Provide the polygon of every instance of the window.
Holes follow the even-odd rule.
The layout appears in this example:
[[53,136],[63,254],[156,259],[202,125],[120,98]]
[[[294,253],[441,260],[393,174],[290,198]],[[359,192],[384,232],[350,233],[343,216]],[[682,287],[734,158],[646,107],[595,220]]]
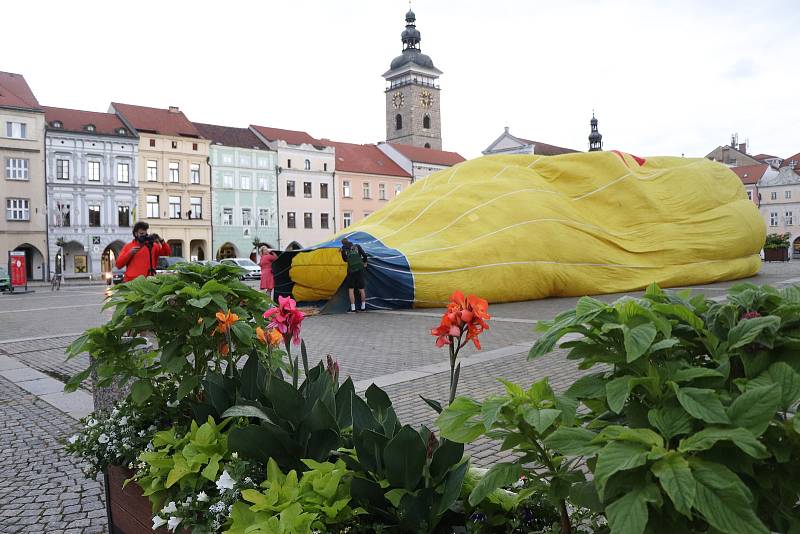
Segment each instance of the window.
[[304,228],[309,229],[313,228],[313,214],[309,212],[305,212],[304,215]]
[[100,205],[88,205],[88,211],[89,227],[97,227],[101,226],[101,209]]
[[311,170],[311,163],[309,159],[306,159],[304,162],[304,169],[307,170]]
[[312,183],[310,182],[303,182],[304,196],[306,198],[311,198],[312,194]]
[[363,198],[366,199],[370,199],[371,197],[370,190],[370,186],[369,182],[363,182],[362,184]]
[[386,188],[385,184],[381,183],[378,185],[379,189],[379,199],[381,200],[385,200],[387,199],[386,194]]
[[784,192],[784,198],[787,199],[791,199],[791,192],[792,191],[788,190]]
[[295,195],[295,181],[291,180],[287,180],[287,189],[286,191],[287,197],[294,197]]
[[118,227],[130,227],[130,210],[129,206],[118,206]]
[[323,163],[323,171],[327,171],[328,169],[328,165],[327,163]]
[[158,177],[158,166],[156,160],[148,160],[146,165],[147,169],[147,181],[157,181]]
[[292,167],[291,163],[291,159],[288,159],[287,162],[287,168],[291,169]]
[[772,193],[771,191],[771,200],[777,200],[777,192],[773,191]]
[[401,193],[402,189],[402,185],[400,184],[395,184],[395,196],[399,195]]
[[328,184],[326,183],[321,183],[320,186],[320,198],[325,199],[329,198],[328,197]]
[[28,170],[29,166],[29,159],[13,158],[6,158],[6,179],[13,180],[29,180]]
[[179,183],[179,162],[169,162],[169,181],[172,183]]
[[233,188],[233,175],[227,174],[226,173],[223,177],[223,187],[228,188]]
[[431,120],[429,115],[425,115],[423,119],[423,128],[426,129],[430,129]]
[[26,123],[14,122],[6,122],[6,136],[10,138],[14,138],[23,139],[27,138],[26,131],[27,126]]
[[90,181],[100,181],[100,162],[96,161],[87,161],[87,179]]
[[223,208],[222,223],[224,225],[230,226],[233,225],[233,209],[231,208]]
[[269,210],[265,208],[260,208],[259,211],[259,226],[261,227],[265,227],[269,226]]
[[395,124],[396,130],[401,130],[402,128],[402,116],[399,114],[397,114],[395,118]]
[[329,227],[329,214],[327,213],[322,213],[320,216],[320,228],[324,229],[328,229]]
[[251,177],[248,175],[244,175],[240,177],[241,185],[240,183],[240,188],[243,190],[250,190],[251,188]]
[[752,191],[748,190],[747,192],[747,196],[749,200],[752,200]]
[[118,183],[129,183],[129,163],[117,163],[117,179]]
[[10,221],[26,221],[30,220],[29,207],[29,199],[13,198],[8,198],[6,201],[6,207],[7,213],[6,218]]
[[242,225],[247,227],[252,226],[252,210],[249,208],[242,208]]
[[351,196],[350,183],[349,181],[343,181],[342,186],[342,193],[343,197],[348,198],[352,197]]
[[785,224],[788,225],[793,225],[793,212],[791,211],[785,211]]
[[774,227],[778,225],[778,213],[776,212],[770,212],[770,227]]
[[352,221],[352,213],[350,212],[344,212],[343,215],[343,228],[346,228],[350,226]]
[[155,139],[149,139],[149,145],[150,147],[154,147],[156,146],[156,142]]
[[85,129],[89,132],[95,132],[96,128],[95,126],[90,124],[91,125],[86,125]]
[[170,219],[181,219],[181,196],[169,196],[169,215]]
[[202,219],[202,197],[190,197],[190,214],[189,219]]
[[193,151],[197,151],[198,149],[198,143],[193,143],[192,145],[192,149]]
[[71,227],[71,204],[61,204],[59,201],[57,204],[57,210],[58,214],[57,217],[60,216],[60,226],[65,227]]
[[262,191],[267,191],[268,189],[268,181],[266,177],[264,176],[259,176],[258,179],[259,185],[259,189]]
[[424,148],[428,148],[427,149],[431,148],[431,145],[429,143],[425,143],[424,146]]
[[159,195],[146,195],[147,211],[147,218],[159,218],[159,211],[160,213],[159,204]]
[[200,184],[200,165],[194,163],[190,165],[190,184]]
[[177,149],[178,147],[178,142],[176,141],[172,141],[171,144],[172,149]]
[[69,160],[63,159],[56,159],[56,178],[60,180],[68,180],[70,173]]
[[287,227],[290,228],[296,228],[296,223],[295,212],[287,212]]

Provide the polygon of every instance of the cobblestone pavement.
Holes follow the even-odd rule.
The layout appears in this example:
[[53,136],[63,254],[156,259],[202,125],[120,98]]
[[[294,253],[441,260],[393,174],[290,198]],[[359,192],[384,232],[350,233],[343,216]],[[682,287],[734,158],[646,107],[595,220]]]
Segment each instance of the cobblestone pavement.
[[[57,409],[0,377],[0,521],[0,534],[33,533],[78,533],[105,532],[102,483],[85,479],[74,459],[65,455],[58,440],[75,431],[75,421]],[[384,384],[402,423],[431,425],[436,415],[418,395],[444,400],[448,392],[447,351],[436,348],[428,331],[438,324],[441,310],[424,309],[406,311],[309,317],[304,324],[304,337],[313,361],[329,354],[339,359],[343,375],[351,375],[355,381],[368,385],[371,380]],[[85,356],[65,363],[63,350],[83,329],[104,323],[110,314],[99,310],[105,293],[103,287],[74,287],[54,294],[42,288],[29,295],[0,296],[0,354],[61,380],[86,366]],[[526,352],[536,337],[535,322],[574,306],[575,298],[559,298],[540,301],[490,305],[491,329],[482,336],[483,351],[477,352],[471,346],[463,350],[462,355],[473,360],[462,369],[459,393],[480,398],[504,391],[498,376],[526,386],[547,375],[556,391],[566,388],[580,373],[560,350],[529,363]],[[761,274],[747,281],[759,284],[800,283],[800,262],[781,264],[765,264]],[[466,447],[476,465],[486,466],[504,457],[496,443],[483,439]],[[713,297],[722,296],[734,282],[706,285],[697,291]],[[622,295],[606,295],[597,298],[612,301]]]

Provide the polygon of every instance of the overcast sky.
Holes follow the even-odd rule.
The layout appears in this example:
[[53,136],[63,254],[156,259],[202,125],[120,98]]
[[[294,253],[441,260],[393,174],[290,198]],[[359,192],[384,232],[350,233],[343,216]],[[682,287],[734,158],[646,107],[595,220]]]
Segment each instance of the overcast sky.
[[[619,149],[641,155],[703,156],[738,132],[740,141],[750,140],[750,151],[786,157],[800,151],[800,9],[796,1],[617,1],[413,0],[423,50],[441,71],[443,148],[474,158],[509,126],[513,135],[585,151],[592,109],[596,110],[605,149]],[[313,136],[363,144],[385,139],[384,81],[381,77],[400,50],[407,0],[179,1],[128,1],[3,2],[0,70],[23,73],[43,105],[105,111],[111,101],[161,107],[177,104],[191,120],[243,127],[251,123],[307,131]]]

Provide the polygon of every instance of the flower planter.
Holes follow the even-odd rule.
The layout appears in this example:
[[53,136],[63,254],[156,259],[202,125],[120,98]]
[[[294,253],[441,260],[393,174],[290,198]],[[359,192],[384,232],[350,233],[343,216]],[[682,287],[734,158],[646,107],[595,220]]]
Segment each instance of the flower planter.
[[768,248],[764,250],[764,260],[769,262],[774,261],[780,261],[782,262],[789,261],[788,248]]
[[[162,527],[156,530],[152,530],[152,511],[151,504],[148,498],[142,495],[142,489],[133,481],[123,488],[124,481],[134,476],[134,471],[118,466],[109,466],[106,472],[106,504],[109,521],[109,534],[171,534],[166,528]],[[189,533],[184,528],[179,533]]]

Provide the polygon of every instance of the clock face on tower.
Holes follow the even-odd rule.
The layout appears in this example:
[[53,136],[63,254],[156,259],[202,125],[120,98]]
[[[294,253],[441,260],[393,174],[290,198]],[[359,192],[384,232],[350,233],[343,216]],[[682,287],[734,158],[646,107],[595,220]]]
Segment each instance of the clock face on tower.
[[420,98],[422,106],[426,108],[430,108],[432,106],[433,100],[433,95],[428,91],[423,91]]
[[395,92],[392,98],[392,102],[394,109],[398,109],[402,107],[404,103],[404,96],[401,92],[397,91],[399,92]]

